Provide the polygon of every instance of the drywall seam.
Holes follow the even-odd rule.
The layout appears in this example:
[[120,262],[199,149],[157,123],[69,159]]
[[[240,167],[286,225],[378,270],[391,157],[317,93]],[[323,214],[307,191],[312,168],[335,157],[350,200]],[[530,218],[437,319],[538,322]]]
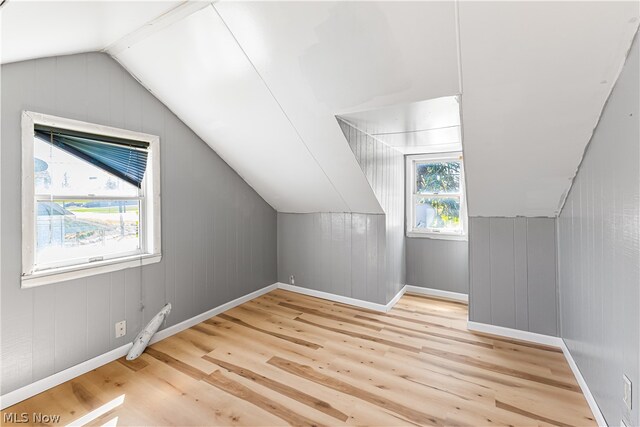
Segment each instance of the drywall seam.
[[[106,364],[126,355],[133,344],[129,343],[115,349],[42,379],[0,396],[0,409],[4,410],[6,408],[72,379]],[[277,284],[273,284],[221,305],[156,333],[151,341],[150,345],[176,334],[221,313],[265,294],[277,288]]]
[[[463,100],[463,81],[462,58],[461,36],[460,21],[459,0],[455,0],[454,6],[455,10],[455,25],[458,73],[459,87],[459,94],[457,98],[459,106],[460,130],[460,143],[462,154],[464,160],[464,127]],[[468,187],[467,176],[465,166],[466,162],[463,161],[463,170],[464,184],[465,192]],[[469,203],[469,198],[465,195],[465,201],[467,212],[467,216],[470,217],[471,207]]]
[[[397,149],[397,147],[392,146],[385,142],[377,138],[376,137],[376,136],[369,133],[361,129],[352,123],[338,115],[335,116],[337,120],[342,122],[356,130],[370,137],[376,141],[392,149],[402,155],[404,155],[404,153],[403,153]],[[400,133],[408,133],[406,132],[397,132]]]
[[211,6],[237,45],[240,50],[264,85],[267,90],[287,120],[302,143],[321,170],[344,204],[347,209],[351,209],[349,205],[345,199],[314,154],[307,144],[289,116],[265,80],[236,37],[212,2]]
[[624,56],[620,64],[614,80],[614,84],[612,84],[608,94],[598,116],[598,118],[592,130],[588,141],[584,149],[579,162],[571,180],[569,187],[561,196],[555,217],[559,217],[562,211],[575,182],[578,173],[583,163],[586,154],[590,146],[596,131],[613,92],[614,88],[617,86],[620,75],[623,69],[634,43],[640,29],[640,23],[636,28],[636,32],[632,38]]
[[109,54],[115,56],[135,44],[147,38],[157,32],[167,27],[208,6],[218,0],[210,1],[186,1],[179,4],[179,5],[146,23],[140,27],[121,37],[104,48],[101,51]]

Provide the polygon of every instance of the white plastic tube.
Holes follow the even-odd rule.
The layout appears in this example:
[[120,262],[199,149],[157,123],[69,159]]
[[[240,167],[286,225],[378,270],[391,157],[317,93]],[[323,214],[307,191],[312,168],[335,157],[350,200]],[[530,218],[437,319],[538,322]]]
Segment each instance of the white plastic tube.
[[133,360],[139,357],[144,351],[153,335],[154,335],[171,311],[171,304],[167,303],[160,311],[159,313],[155,315],[147,325],[136,337],[133,342],[133,346],[129,351],[126,357],[127,360]]

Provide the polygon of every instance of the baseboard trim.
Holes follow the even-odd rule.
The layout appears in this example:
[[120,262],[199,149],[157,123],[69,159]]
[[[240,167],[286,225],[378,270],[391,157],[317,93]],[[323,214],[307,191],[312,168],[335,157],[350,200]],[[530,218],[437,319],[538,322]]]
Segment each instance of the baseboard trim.
[[581,389],[598,425],[605,427],[608,425],[596,401],[579,369],[568,348],[562,338],[560,347]]
[[468,295],[466,294],[460,293],[416,286],[410,285],[406,285],[405,290],[406,293],[429,296],[435,298],[454,301],[458,302],[462,302],[468,304]]
[[0,396],[0,409],[4,410],[6,408],[29,398],[47,390],[115,360],[127,354],[132,344],[130,343],[120,347],[54,374],[15,390]]
[[177,324],[161,330],[156,333],[150,342],[152,344],[194,326],[208,319],[235,307],[265,294],[277,288],[277,284],[272,284],[248,294],[214,308]]
[[467,323],[467,328],[472,331],[492,335],[510,338],[553,347],[561,348],[562,342],[562,338],[541,334],[504,327],[469,321]]
[[[4,409],[72,379],[126,355],[133,344],[129,343],[103,354],[20,388],[0,396],[0,409]],[[277,288],[277,284],[273,284],[221,305],[156,333],[150,343],[152,344],[178,333],[223,312],[260,296]]]
[[606,427],[608,425],[598,405],[578,367],[563,339],[561,338],[503,327],[470,321],[468,321],[467,326],[469,330],[490,335],[510,338],[553,347],[560,348],[573,374],[577,381],[598,425]]
[[278,289],[281,289],[306,295],[355,306],[367,309],[386,313],[395,305],[405,292],[406,286],[403,287],[392,299],[389,303],[385,304],[375,303],[354,298],[342,296],[326,292],[310,289],[278,282],[277,285]]

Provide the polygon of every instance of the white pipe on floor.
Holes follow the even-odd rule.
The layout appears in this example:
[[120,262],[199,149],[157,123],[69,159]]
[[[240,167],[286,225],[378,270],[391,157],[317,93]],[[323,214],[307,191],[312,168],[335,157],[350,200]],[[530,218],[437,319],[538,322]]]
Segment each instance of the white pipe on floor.
[[126,357],[127,360],[133,360],[139,357],[143,353],[149,342],[171,311],[171,304],[167,303],[160,311],[159,313],[155,315],[147,325],[136,337],[133,342],[133,344]]

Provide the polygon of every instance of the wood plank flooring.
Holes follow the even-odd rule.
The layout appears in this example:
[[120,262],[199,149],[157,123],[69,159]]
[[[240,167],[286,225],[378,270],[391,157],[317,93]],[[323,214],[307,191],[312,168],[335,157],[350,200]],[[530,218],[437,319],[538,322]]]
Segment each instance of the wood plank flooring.
[[[560,350],[472,333],[466,330],[467,305],[406,294],[389,313],[384,314],[285,291],[276,290],[153,345],[135,362],[120,359],[9,408],[2,412],[58,414],[61,426],[94,412],[90,425],[235,425],[262,426],[297,425],[443,425],[580,426],[595,425],[590,410]],[[125,401],[105,413],[99,409],[123,396]]]

